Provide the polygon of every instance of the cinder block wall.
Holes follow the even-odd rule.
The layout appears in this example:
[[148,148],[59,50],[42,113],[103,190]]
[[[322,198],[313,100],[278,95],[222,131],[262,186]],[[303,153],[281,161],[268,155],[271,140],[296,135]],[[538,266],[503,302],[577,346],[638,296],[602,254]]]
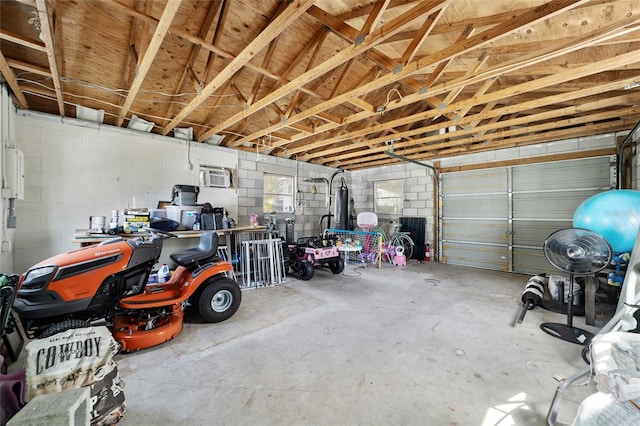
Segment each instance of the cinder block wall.
[[[2,255],[7,271],[23,272],[32,265],[55,254],[78,248],[77,244],[71,242],[76,229],[88,228],[90,216],[111,216],[111,211],[137,207],[156,208],[158,201],[170,201],[173,185],[199,185],[199,165],[231,168],[236,174],[237,188],[201,188],[197,203],[209,202],[216,207],[226,207],[230,215],[240,225],[248,225],[250,213],[255,212],[262,216],[263,174],[269,172],[296,176],[296,168],[299,176],[298,187],[302,194],[301,205],[296,208],[296,237],[318,235],[318,219],[329,211],[325,203],[325,188],[318,184],[318,194],[311,194],[311,184],[302,182],[307,177],[329,177],[336,169],[276,157],[260,156],[267,161],[256,161],[256,154],[192,142],[188,148],[185,140],[81,121],[25,111],[19,111],[12,116],[14,131],[15,147],[23,151],[25,158],[25,198],[16,202],[17,226],[11,252]],[[280,213],[277,220],[284,236],[284,219],[293,215]],[[349,183],[349,174],[344,172],[345,178]]]
[[[300,197],[296,201],[295,213],[277,213],[277,222],[281,235],[285,236],[285,218],[295,218],[295,238],[320,235],[319,221],[322,216],[328,214],[329,210],[326,201],[327,188],[321,184],[315,184],[318,193],[312,193],[313,183],[304,182],[305,179],[319,177],[329,179],[336,169],[308,163],[298,162],[296,160],[256,154],[251,152],[239,151],[238,156],[239,160],[238,167],[239,178],[238,199],[238,215],[241,221],[248,222],[250,213],[258,213],[262,224],[269,223],[270,215],[262,212],[264,173],[273,173],[297,177],[297,187]],[[335,204],[335,194],[339,181],[339,177],[344,177],[350,188],[350,174],[346,172],[334,177],[332,193],[334,200],[332,204]]]
[[428,168],[411,163],[401,164],[351,172],[354,191],[355,208],[357,212],[374,210],[374,182],[380,181],[400,179],[404,180],[404,197],[402,215],[378,215],[379,225],[385,227],[386,232],[390,231],[390,222],[398,222],[400,216],[409,217],[426,217],[426,242],[433,246],[434,230],[433,232],[435,203],[434,195],[433,172]]

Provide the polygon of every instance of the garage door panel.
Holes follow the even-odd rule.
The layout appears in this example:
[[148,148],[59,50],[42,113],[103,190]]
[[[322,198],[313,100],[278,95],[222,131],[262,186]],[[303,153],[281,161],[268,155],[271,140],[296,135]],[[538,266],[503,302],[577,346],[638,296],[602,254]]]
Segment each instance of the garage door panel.
[[506,169],[502,168],[493,169],[469,171],[443,175],[442,179],[443,189],[443,193],[448,194],[480,194],[500,192],[505,193],[507,189]]
[[452,241],[467,241],[471,243],[475,242],[480,243],[502,244],[503,245],[508,244],[508,234],[509,230],[507,221],[479,221],[457,220],[455,221],[447,221],[442,230],[442,239],[447,242]]
[[466,244],[448,243],[443,246],[443,263],[475,267],[486,269],[493,269],[509,271],[509,254],[507,248],[487,245],[475,244]]
[[[468,195],[457,197],[446,197],[443,206],[442,214],[444,218],[503,218],[507,218],[506,214],[508,202],[507,194],[494,194],[496,195],[472,196]],[[496,212],[501,212],[500,216],[496,216]]]
[[513,188],[522,191],[526,190],[535,191],[581,188],[600,188],[609,184],[609,165],[610,161],[608,157],[600,157],[587,159],[536,164],[514,167],[512,171]]
[[556,230],[572,227],[573,214],[583,201],[596,194],[608,189],[611,184],[611,165],[615,163],[615,157],[604,156],[594,158],[569,160],[460,172],[444,173],[441,180],[440,229],[441,254],[444,262],[462,265],[526,273],[536,273],[553,269],[544,258],[543,251],[544,240]]
[[599,192],[594,190],[578,190],[570,192],[534,193],[513,193],[513,218],[550,219],[572,219],[575,211],[580,204],[586,199]]
[[562,221],[534,221],[522,221],[514,222],[513,241],[513,246],[526,246],[539,248],[541,251],[545,240],[551,233],[552,233],[560,229],[572,227],[572,220]]
[[513,248],[513,272],[536,275],[538,274],[557,272],[557,269],[552,266],[546,259],[542,249]]

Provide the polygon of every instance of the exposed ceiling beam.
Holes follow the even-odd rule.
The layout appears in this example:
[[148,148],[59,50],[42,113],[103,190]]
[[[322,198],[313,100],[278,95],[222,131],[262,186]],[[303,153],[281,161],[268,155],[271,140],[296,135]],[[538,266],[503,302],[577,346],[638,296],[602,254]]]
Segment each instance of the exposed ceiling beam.
[[391,0],[379,0],[374,3],[373,8],[363,26],[360,31],[361,35],[366,35],[374,31],[379,22],[388,6]]
[[57,101],[59,112],[61,116],[65,116],[64,102],[62,93],[60,77],[57,64],[56,50],[54,44],[53,34],[50,17],[46,0],[36,0],[38,16],[40,22],[41,36],[43,39],[46,49],[46,53],[48,60]]
[[8,41],[19,45],[27,48],[42,52],[46,52],[46,48],[45,44],[40,41],[29,40],[22,36],[18,34],[13,33],[5,29],[0,29],[0,39]]
[[[596,101],[581,103],[575,106],[567,107],[533,115],[524,116],[500,122],[492,122],[472,128],[465,127],[464,130],[459,130],[443,135],[435,135],[425,136],[407,141],[399,141],[394,144],[395,148],[408,152],[412,149],[421,149],[424,144],[431,142],[437,142],[445,137],[456,137],[479,134],[486,131],[517,126],[538,121],[550,120],[584,111],[594,110],[617,105],[634,99],[638,100],[638,94],[632,94]],[[465,118],[465,122],[478,122],[487,118],[510,114],[516,111],[514,105],[482,112]],[[621,86],[626,80],[611,83],[606,87],[596,87],[580,91],[574,95],[575,100],[611,90],[615,86]],[[434,124],[400,133],[395,136],[403,139],[407,134],[411,136],[436,132],[447,125],[439,124]],[[361,153],[349,152],[345,154],[343,150],[326,150],[316,153],[317,156],[329,156],[333,154],[341,154],[333,160],[357,159],[363,157]],[[541,106],[546,100],[546,104],[553,104],[557,101],[554,95],[548,99],[539,99],[531,102]],[[368,152],[381,152],[381,150],[373,149]],[[377,138],[373,141],[380,141],[384,138]],[[469,136],[471,141],[476,137]]]
[[131,107],[146,77],[161,46],[173,20],[181,4],[182,0],[172,0],[167,3],[149,44],[141,60],[138,65],[136,75],[132,83],[124,103],[116,121],[116,126],[121,126]]
[[13,59],[9,58],[5,58],[8,64],[13,68],[39,75],[50,78],[51,74],[50,69],[26,63]]
[[[313,68],[320,53],[324,45],[325,40],[328,33],[325,31],[323,31],[313,51],[306,66],[305,71],[306,72]],[[297,90],[293,96],[289,107],[287,111],[284,115],[285,118],[288,118],[293,112],[297,108],[301,105],[304,100],[304,96],[303,96],[301,91]],[[322,82],[321,80],[314,85],[313,89],[316,89]]]
[[[292,23],[302,15],[313,4],[313,0],[294,0],[287,7],[266,29],[259,34],[209,83],[203,88],[202,93],[191,101],[188,105],[184,107],[170,123],[162,129],[162,134],[165,135],[170,131],[199,106],[214,92],[274,39]],[[205,138],[216,133],[209,131],[202,136]]]
[[[568,95],[555,95],[530,101],[524,104],[516,105],[511,104],[503,107],[492,109],[486,109],[476,114],[462,118],[459,123],[469,134],[473,131],[478,132],[478,128],[474,129],[467,126],[462,126],[466,123],[477,123],[483,120],[502,115],[508,115],[520,111],[520,108],[529,109],[545,105],[552,105],[563,99]],[[396,137],[406,140],[397,143],[394,145],[400,149],[410,149],[416,145],[416,139],[407,140],[408,136],[417,136],[436,131],[448,125],[438,123],[399,132]],[[571,94],[570,99],[580,99],[614,90],[633,80],[632,78],[614,81],[604,85],[594,86],[587,89],[579,90]],[[354,159],[362,157],[362,153],[346,152],[344,146],[340,151],[331,149],[322,151],[323,156],[340,153],[342,155],[341,159],[354,158]],[[372,143],[383,142],[384,138],[377,137],[371,140]],[[301,159],[306,161],[308,159],[303,156]],[[314,149],[310,145],[308,149]]]
[[409,45],[405,50],[400,61],[402,65],[406,66],[413,60],[418,50],[427,38],[432,32],[437,22],[439,22],[442,15],[447,8],[445,6],[437,12],[437,16],[430,15],[428,19],[426,19],[417,33],[411,41]]
[[0,50],[0,72],[4,78],[7,82],[12,91],[21,109],[28,109],[29,107],[28,103],[17,81],[16,77],[14,73],[11,69],[5,57],[2,53]]
[[[572,137],[577,137],[581,135],[586,135],[590,136],[607,132],[612,131],[620,130],[637,122],[640,115],[636,107],[634,115],[626,116],[612,116],[612,113],[608,114],[609,119],[599,122],[595,116],[583,126],[577,128],[562,128],[566,121],[562,122],[554,123],[544,126],[548,131],[535,133],[530,133],[516,138],[515,135],[509,134],[505,139],[494,139],[487,141],[475,141],[471,146],[479,147],[481,149],[474,149],[462,144],[449,146],[444,144],[440,146],[441,150],[435,150],[431,153],[427,153],[427,158],[432,158],[437,155],[441,155],[444,149],[457,152],[473,151],[477,152],[482,151],[508,148],[517,146],[521,146],[550,141],[566,139],[568,134]],[[624,111],[618,113],[626,114],[633,109],[627,109]]]
[[[430,13],[443,7],[443,0],[431,0],[418,3],[418,5],[404,13],[373,34],[366,36],[362,42],[350,45],[345,48],[324,62],[297,77],[289,83],[273,92],[254,104],[251,108],[236,114],[209,131],[214,133],[254,113],[270,103],[275,101],[321,76],[331,70],[377,45],[385,39],[396,33],[416,19],[426,13]],[[321,112],[329,108],[328,107],[316,112]],[[335,102],[334,106],[340,104]],[[310,114],[305,117],[316,114]]]
[[[596,134],[609,133],[628,130],[635,125],[640,117],[633,117],[615,121],[611,121],[585,126],[578,129],[565,129],[557,131],[551,131],[544,134],[532,135],[503,142],[494,144],[489,143],[487,144],[480,143],[467,147],[456,147],[449,149],[444,149],[428,155],[407,155],[407,157],[415,160],[424,161],[434,160],[443,157],[499,150],[508,148],[519,147],[555,141],[570,138],[587,137]],[[398,164],[397,160],[385,160],[373,161],[356,165],[349,164],[349,170],[356,170],[360,169]],[[615,149],[601,149],[601,155],[608,155],[615,154]],[[582,153],[573,153],[572,158],[579,158]],[[385,158],[388,156],[384,155],[379,158]],[[561,157],[562,153],[557,155]]]
[[[414,160],[421,161],[426,161],[447,156],[504,149],[566,139],[570,137],[591,136],[593,135],[624,130],[635,124],[640,117],[640,113],[634,116],[626,117],[616,120],[607,120],[603,122],[588,123],[576,128],[562,128],[555,131],[553,125],[547,126],[550,130],[542,133],[524,134],[520,136],[512,135],[508,138],[485,141],[464,141],[459,144],[452,145],[440,144],[438,149],[434,149],[430,152],[415,152],[411,150],[397,152],[400,154]],[[366,157],[362,156],[353,161],[348,162],[351,170],[365,167],[374,167],[396,163],[395,161],[388,161],[386,154],[382,150],[379,154]],[[330,158],[322,161],[340,164],[340,161]],[[320,161],[315,163],[322,164]]]
[[[317,20],[333,30],[335,34],[350,43],[355,43],[359,36],[358,30],[345,22],[340,21],[330,15],[323,13],[317,8],[311,8],[309,13]],[[366,56],[376,63],[386,71],[395,73],[398,67],[405,65],[401,60],[399,61],[392,59],[375,48],[365,51]],[[439,22],[444,13],[449,3],[445,3],[442,8],[429,15],[423,24],[425,31],[423,37],[427,37]],[[410,77],[403,80],[412,90],[419,91],[426,85]],[[473,27],[468,25],[458,39],[469,38]],[[437,98],[427,100],[435,107],[442,102]],[[372,107],[368,111],[377,113],[377,109]],[[447,64],[441,64],[443,70]]]
[[[219,41],[224,31],[226,25],[228,13],[230,8],[230,0],[222,0],[222,5],[213,37],[212,42],[212,46],[219,46]],[[212,51],[208,53],[203,76],[203,84],[210,80],[210,76],[213,71],[213,67],[215,62],[217,58],[217,53]]]
[[[210,43],[196,36],[191,34],[176,26],[172,26],[169,30],[171,34],[189,42],[200,46],[204,49],[222,58],[229,60],[233,60],[235,55],[221,48],[214,43]],[[121,3],[114,1],[109,3],[101,2],[98,4],[111,6],[117,9],[121,12],[144,21],[153,25],[157,25],[158,21],[157,19]],[[262,74],[266,77],[283,84],[290,83],[280,75],[251,62],[247,62],[244,66],[251,70]],[[312,93],[305,88],[301,88],[301,90],[313,96],[318,97],[316,93]],[[222,24],[219,23],[216,27],[216,34],[221,34],[220,28]],[[208,72],[205,72],[205,77],[204,82],[208,81]],[[226,10],[223,5],[223,11]],[[214,41],[216,40],[216,36],[214,36]],[[225,4],[229,4],[228,0]],[[221,15],[220,20],[223,20]],[[213,57],[209,59],[212,61]]]
[[[429,88],[427,92],[423,94],[419,92],[405,96],[401,101],[392,103],[386,108],[389,110],[427,99],[454,89],[462,85],[476,83],[503,75],[520,68],[559,56],[564,53],[595,44],[602,39],[606,39],[632,31],[635,24],[639,22],[640,18],[632,16],[579,38],[559,44],[546,46],[541,49],[507,62],[495,65],[467,79],[461,77]],[[428,111],[423,113],[385,123],[388,126],[396,126],[418,121],[436,115]],[[384,130],[384,128],[374,128],[363,131],[342,135],[339,140],[346,140],[359,137],[371,132]],[[365,118],[373,114],[364,111],[351,117],[344,118],[346,122],[354,122]],[[298,141],[308,137],[305,135],[292,137],[292,141]],[[329,138],[324,145],[329,145],[337,141]],[[570,70],[566,69],[553,75],[563,75]],[[578,68],[587,71],[590,64]],[[318,147],[323,145],[320,141],[313,144]],[[275,141],[273,145],[279,145],[281,141]],[[447,111],[439,111],[441,116]],[[468,103],[460,108],[469,107]],[[329,130],[327,125],[322,131]],[[483,99],[482,103],[490,102]],[[601,65],[607,65],[605,60]],[[451,110],[447,112],[456,112]]]
[[[427,57],[409,64],[396,72],[385,75],[375,81],[357,88],[349,92],[336,96],[330,100],[310,108],[290,118],[287,123],[281,123],[269,127],[265,132],[274,131],[291,122],[296,122],[325,110],[341,104],[356,96],[380,89],[393,82],[401,80],[429,67],[457,56],[461,54],[466,53],[500,39],[516,31],[530,26],[572,9],[589,0],[564,0],[551,2],[490,28],[467,39],[458,42]],[[363,111],[351,117],[354,121],[370,116],[376,112]],[[421,100],[435,96],[429,89],[430,97],[425,94],[417,93],[410,99]],[[391,106],[399,107],[408,104],[405,96],[405,101],[395,102]],[[289,143],[287,141],[274,141],[272,146],[278,146]],[[327,146],[335,142],[327,140]],[[352,122],[348,117],[343,122]],[[324,128],[320,131],[329,130],[329,128]],[[469,84],[464,81],[460,84]]]
[[[193,71],[192,71],[202,47],[197,44],[191,45],[191,50],[179,81],[174,92],[174,96],[175,96],[181,93],[189,75],[192,75]],[[209,6],[207,13],[199,32],[199,36],[201,39],[205,39],[211,30],[219,8],[222,2],[218,1],[212,1]],[[169,107],[165,116],[170,118],[173,114],[173,111],[175,107],[175,103],[172,102]],[[194,86],[196,91],[200,91],[201,85],[198,81],[194,81]]]
[[[250,105],[257,97],[261,86],[264,79],[264,75],[260,73],[256,77],[250,94],[247,100],[247,104]],[[279,36],[270,42],[265,55],[262,62],[262,67],[267,68],[272,58],[278,44]]]

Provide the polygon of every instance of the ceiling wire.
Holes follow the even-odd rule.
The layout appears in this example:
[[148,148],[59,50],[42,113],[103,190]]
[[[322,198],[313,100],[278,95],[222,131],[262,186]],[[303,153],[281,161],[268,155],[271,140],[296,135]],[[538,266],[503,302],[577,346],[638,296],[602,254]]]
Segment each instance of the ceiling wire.
[[[33,96],[39,97],[53,101],[57,101],[56,97],[34,92],[27,90],[23,90],[23,92]],[[137,112],[139,111],[130,110],[131,113],[142,116],[147,116],[148,118],[152,118],[160,120],[166,120],[166,118],[149,115],[145,113]],[[181,122],[190,126],[205,127],[200,124],[186,121]],[[119,115],[105,111],[104,114],[108,116],[117,117]],[[67,101],[62,101],[67,105],[72,106],[76,106],[77,104]],[[153,123],[154,128],[162,129],[164,127]],[[97,102],[105,102],[95,99],[91,99]],[[75,94],[70,96],[76,96]],[[126,120],[130,120],[128,117]],[[121,107],[117,106],[119,108]]]
[[[129,89],[114,89],[88,82],[83,80],[61,77],[60,79],[62,82],[79,85],[108,92],[122,97],[126,97],[130,91]],[[186,92],[174,94],[158,91],[144,90],[140,90],[139,93],[143,93],[173,98],[185,96],[198,96],[199,92]],[[53,80],[49,77],[39,80],[30,79],[22,77],[21,76],[25,74],[30,74],[27,72],[23,72],[16,75],[17,79],[24,82],[35,84]],[[209,97],[215,98],[232,97],[235,95],[231,93],[229,94],[223,94],[219,95],[213,94]]]
[[387,106],[390,102],[390,96],[392,92],[395,92],[399,97],[401,101],[403,100],[403,96],[401,94],[396,88],[391,88],[393,89],[390,89],[388,93],[387,93],[385,106]]

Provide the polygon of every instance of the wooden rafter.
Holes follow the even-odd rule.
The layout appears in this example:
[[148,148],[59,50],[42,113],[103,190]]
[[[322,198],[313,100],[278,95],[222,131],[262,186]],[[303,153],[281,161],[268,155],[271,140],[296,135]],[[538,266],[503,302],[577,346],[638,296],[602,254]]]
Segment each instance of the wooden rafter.
[[54,45],[54,38],[52,29],[51,20],[46,0],[36,0],[37,11],[40,24],[41,33],[44,43],[51,73],[51,77],[54,85],[59,112],[61,116],[65,116],[64,101],[63,97],[60,77],[57,64],[56,49]]
[[5,58],[10,67],[31,73],[39,75],[50,78],[51,74],[50,69],[30,64],[24,62],[9,58]]
[[[168,125],[163,128],[162,133],[165,135],[177,125],[202,103],[209,96],[267,45],[276,37],[292,22],[301,16],[312,4],[312,0],[296,0],[289,4],[285,10],[263,31],[250,42],[241,53],[236,56],[214,79],[203,88],[201,95],[194,99],[185,107],[178,114]],[[204,138],[216,133],[216,131],[210,131],[203,134]]]
[[[474,93],[473,97],[477,97],[479,98],[483,96],[488,90],[497,80],[493,78],[485,81],[479,89]],[[458,121],[465,117],[467,113],[473,108],[469,106],[458,111],[455,120]],[[489,108],[493,108],[495,105],[495,101],[487,104],[488,105],[494,105]]]
[[424,22],[419,30],[413,38],[403,54],[400,61],[402,65],[406,66],[413,60],[418,50],[427,38],[432,32],[435,27],[435,24],[440,21],[441,18],[447,8],[444,7],[438,11],[436,15],[432,15]]
[[[186,63],[175,91],[174,92],[174,96],[180,94],[189,76],[194,75],[193,68],[201,49],[201,45],[195,44],[191,47],[188,59]],[[218,1],[212,1],[209,6],[207,13],[199,32],[199,36],[201,39],[205,39],[211,30],[221,3]],[[176,104],[173,101],[169,106],[166,115],[164,116],[171,117]],[[197,78],[191,78],[196,91],[201,90],[201,82],[197,81]]]
[[46,53],[47,49],[44,43],[38,41],[30,40],[18,34],[13,33],[7,30],[0,30],[0,39],[8,41],[33,50],[44,52]]
[[[599,39],[607,39],[631,31],[630,27],[638,23],[638,17],[630,17],[612,25],[599,29],[592,34],[560,44],[545,46],[541,50],[533,52],[511,61],[496,65],[468,79],[460,78],[430,88],[427,93],[422,94],[418,92],[408,96],[404,96],[404,100],[389,105],[387,109],[397,108],[433,97],[462,85],[480,82],[541,61],[556,57],[567,51],[575,51],[585,46],[597,43]],[[403,125],[410,122],[416,122],[434,115],[431,111],[392,121],[385,124],[389,126]],[[371,114],[364,111],[344,120],[347,121],[356,121],[363,119]],[[341,136],[343,140],[361,136],[358,132]],[[442,115],[448,112],[455,112],[455,110],[442,110],[438,113]],[[327,140],[326,146],[336,142],[335,140]],[[305,136],[295,137],[291,140],[302,140]],[[322,142],[316,142],[317,147],[321,146]],[[461,110],[469,105],[459,106]],[[482,34],[473,37],[483,37]],[[586,69],[587,65],[579,68]],[[360,88],[363,92],[367,88]],[[377,129],[369,129],[373,132]],[[369,87],[374,86],[369,83]]]
[[[487,62],[488,56],[484,51],[478,59],[472,66],[468,68],[463,78],[468,78],[472,76],[477,73],[480,68]],[[456,98],[462,91],[466,86],[460,85],[454,89],[449,92],[442,102],[441,106],[445,106],[453,102]],[[435,117],[431,120],[434,120],[438,117]]]
[[[228,14],[230,7],[230,1],[223,0],[219,18],[218,19],[218,23],[215,30],[212,41],[212,45],[219,46],[219,41],[224,31],[225,26]],[[213,71],[213,66],[217,57],[217,53],[213,51],[210,51],[205,66],[203,82],[207,82],[210,81],[210,76]]]
[[[617,120],[607,120],[603,122],[591,123],[576,127],[557,130],[551,130],[542,133],[526,134],[519,136],[513,134],[508,138],[503,139],[475,141],[466,140],[454,145],[439,144],[437,149],[434,147],[431,151],[401,150],[402,155],[408,158],[424,161],[444,156],[453,155],[457,153],[467,153],[509,148],[516,146],[523,146],[545,142],[565,139],[570,135],[577,137],[616,131],[627,129],[640,119],[640,113],[635,116],[627,117]],[[381,153],[349,160],[349,164],[352,169],[363,167],[373,167],[395,163],[382,150]],[[342,162],[331,157],[324,160],[336,163]],[[555,129],[551,125],[548,129]]]
[[[492,41],[497,40],[522,28],[527,27],[543,20],[561,13],[584,3],[589,0],[569,0],[560,2],[555,2],[530,11],[487,30],[468,39],[460,40],[448,48],[420,60],[401,70],[396,73],[384,76],[374,82],[348,93],[343,94],[334,98],[329,101],[311,108],[300,114],[291,118],[292,121],[300,120],[310,115],[316,114],[318,110],[324,110],[339,104],[354,96],[383,87],[387,84],[410,76],[427,67],[450,59],[454,57],[485,45]],[[350,118],[354,121],[363,119],[375,112],[364,111]],[[418,94],[411,99],[426,99],[434,96],[423,96]],[[396,102],[395,107],[403,106],[412,102]],[[278,146],[285,142],[276,141],[273,146]],[[328,140],[328,146],[336,141]],[[331,130],[329,128],[325,128],[321,131]],[[346,121],[351,120],[347,117]]]
[[11,69],[5,57],[0,50],[0,72],[9,85],[17,101],[20,108],[26,109],[30,107],[19,85],[15,75]]
[[[458,122],[462,127],[465,123],[478,122],[493,117],[511,114],[518,111],[515,105],[492,109],[466,117]],[[616,87],[620,87],[633,80],[628,78],[603,85],[577,91],[567,98],[572,99],[579,99],[609,91]],[[509,123],[502,122],[470,128],[463,126],[465,130],[459,130],[448,136],[468,135],[505,126],[523,124],[519,121],[513,121]],[[411,140],[410,142],[402,141],[395,144],[395,148],[406,150],[416,147],[420,148],[421,144],[432,142],[438,142],[441,138],[437,135]],[[523,107],[527,109],[544,105],[551,105],[556,103],[560,97],[568,97],[564,95],[555,95],[530,101]],[[400,133],[396,136],[402,137],[428,133],[435,131],[444,126],[441,124],[432,124],[427,126]],[[580,109],[579,105],[561,110],[556,110],[546,115],[536,116],[541,120],[574,113]],[[349,159],[355,159],[362,156],[361,153],[342,153],[338,159],[342,160]],[[607,105],[607,100],[603,101],[597,101],[592,104],[592,108],[596,109],[601,105]],[[322,151],[322,155],[326,156],[339,153],[341,151]],[[531,116],[518,118],[517,120],[531,120]],[[623,98],[615,98],[614,102],[619,102]],[[384,149],[378,151],[384,152]]]
[[[424,84],[426,87],[430,87],[437,82],[439,78],[443,75],[446,68],[449,64],[453,58],[449,59],[438,64],[433,72],[429,76],[426,80]],[[459,42],[469,38],[473,31],[473,25],[468,25],[462,33],[458,38],[456,42]]]
[[[215,99],[212,105],[208,106],[209,112],[203,123],[203,127],[206,128],[213,119],[215,115],[217,107],[218,108],[222,101],[226,96],[225,94],[233,81],[229,80],[218,90],[219,94]],[[202,130],[200,133],[196,134],[196,139],[201,141],[200,134],[207,130]],[[204,139],[201,140],[204,142]]]
[[[542,134],[536,134],[513,139],[494,144],[488,143],[475,144],[469,147],[454,147],[433,152],[427,155],[406,155],[407,158],[415,159],[423,161],[460,154],[465,154],[490,151],[514,147],[519,147],[566,139],[570,137],[576,137],[591,136],[595,134],[600,134],[628,130],[636,124],[640,116],[628,118],[585,126],[575,129],[565,129],[556,131],[552,131]],[[385,155],[379,155],[380,159],[386,157],[386,160],[371,161],[366,163],[361,162],[360,165],[350,163],[350,170],[356,170],[362,168],[376,167],[398,163],[397,160],[390,159]],[[615,154],[615,149],[603,149],[601,155],[611,155]],[[579,152],[569,157],[580,157]],[[561,154],[556,157],[562,157]]]
[[[348,46],[344,49],[321,64],[302,74],[286,85],[274,91],[269,95],[262,99],[247,110],[237,114],[226,120],[210,131],[213,133],[232,124],[238,120],[252,114],[264,106],[279,99],[294,90],[319,77],[328,71],[337,67],[347,61],[382,42],[385,39],[400,31],[418,17],[426,13],[431,13],[435,10],[439,9],[443,5],[442,1],[433,0],[421,2],[416,6],[398,17],[391,22],[382,30],[366,37],[362,43]],[[314,115],[330,108],[328,106],[304,117]],[[241,140],[244,142],[253,138],[252,135]],[[333,106],[340,104],[340,102],[332,105]],[[301,118],[294,121],[299,121],[303,118]]]
[[[511,114],[518,111],[517,106],[512,105],[503,107],[492,109],[460,119],[459,125],[463,127],[466,134],[471,134],[479,131],[478,128],[469,128],[463,124],[479,121],[498,116]],[[608,91],[615,87],[619,87],[634,79],[626,79],[609,83],[605,85],[579,90],[572,94],[569,98],[576,99],[583,98]],[[412,136],[437,131],[445,125],[441,124],[432,124],[430,125],[417,127],[410,130],[398,133],[397,137],[404,139],[408,136]],[[557,103],[558,99],[568,95],[553,95],[548,97],[538,99],[527,102],[524,107],[528,109],[535,107]],[[433,135],[432,139],[423,139],[404,140],[396,143],[395,146],[399,149],[409,149],[422,143],[430,141],[438,141],[441,137]],[[341,159],[353,158],[354,159],[363,155],[360,153],[346,152],[342,149],[333,151],[328,150],[316,151],[316,153],[326,156],[333,154],[343,153]],[[385,139],[379,138],[375,138],[371,142],[381,142]],[[307,148],[314,149],[313,145]],[[309,159],[305,157],[305,161]]]
[[173,20],[181,4],[182,0],[173,0],[168,2],[165,8],[143,57],[139,62],[136,74],[116,121],[117,126],[121,126],[139,91],[155,58],[157,53],[161,46]]
[[[359,35],[358,31],[346,23],[338,20],[320,12],[318,8],[311,8],[309,13],[315,18],[332,29],[338,36],[351,43],[356,42]],[[389,72],[394,72],[395,69],[403,64],[388,57],[373,47],[364,54],[381,67]],[[424,24],[427,29],[433,29],[447,7],[448,3],[444,3],[442,8],[429,15]],[[403,80],[413,90],[419,91],[425,85],[410,77]],[[430,101],[434,107],[441,103],[439,99],[434,99]],[[377,109],[372,106],[368,111],[377,113]]]
[[366,35],[374,31],[382,16],[389,4],[391,0],[377,0],[374,4],[372,9],[363,26],[360,31],[362,35]]
[[[353,19],[360,18],[370,15],[375,6],[375,2],[367,2],[369,3],[363,6],[344,13],[337,16],[338,19],[342,21],[348,21]],[[420,0],[392,0],[386,9],[393,9],[397,7],[405,6]]]
[[[126,60],[125,71],[122,76],[122,82],[121,87],[130,87],[135,77],[141,56],[145,51],[149,43],[148,28],[151,24],[144,20],[140,20],[135,18],[131,18],[132,22],[131,31],[129,38],[129,47]],[[151,3],[147,0],[143,0],[134,6],[139,7],[146,13],[150,13]],[[121,107],[126,98],[120,98],[120,103]]]
[[[321,32],[317,43],[308,61],[306,66],[305,71],[306,72],[313,68],[320,53],[326,39],[327,32]],[[304,101],[304,97],[301,91],[297,90],[294,94],[289,107],[287,111],[284,115],[285,118],[288,118],[299,105]],[[321,82],[317,82],[315,88],[317,88]]]
[[[632,117],[640,115],[640,107],[630,107],[617,110],[613,110],[601,113],[597,113],[584,115],[578,118],[569,118],[546,123],[507,130],[486,135],[480,139],[473,137],[453,140],[446,142],[441,142],[428,146],[427,152],[440,149],[450,149],[454,147],[462,147],[469,143],[474,143],[481,142],[485,143],[494,141],[498,143],[503,142],[511,146],[515,141],[509,140],[515,137],[521,137],[524,139],[542,135],[546,132],[562,129],[569,126],[588,125],[622,117]],[[417,152],[419,155],[425,153],[425,148],[420,148]]]
[[[267,68],[276,50],[279,38],[279,36],[270,42],[265,55],[262,62],[262,67]],[[264,78],[264,74],[258,74],[255,79],[254,84],[249,97],[247,100],[247,105],[250,105],[257,96],[261,86]]]
[[[176,26],[172,26],[169,30],[171,34],[191,43],[199,45],[202,48],[224,59],[231,60],[235,58],[234,54],[185,31]],[[108,5],[128,15],[144,21],[155,26],[158,22],[157,19],[128,6],[115,1],[110,3],[103,2],[97,3],[100,5]],[[264,76],[282,84],[290,83],[280,75],[251,62],[247,62],[244,66],[251,70],[264,75]],[[317,97],[317,94],[310,92],[306,88],[300,89],[311,95]],[[222,24],[219,23],[215,29],[219,30]],[[205,77],[204,81],[210,81],[205,72]]]

